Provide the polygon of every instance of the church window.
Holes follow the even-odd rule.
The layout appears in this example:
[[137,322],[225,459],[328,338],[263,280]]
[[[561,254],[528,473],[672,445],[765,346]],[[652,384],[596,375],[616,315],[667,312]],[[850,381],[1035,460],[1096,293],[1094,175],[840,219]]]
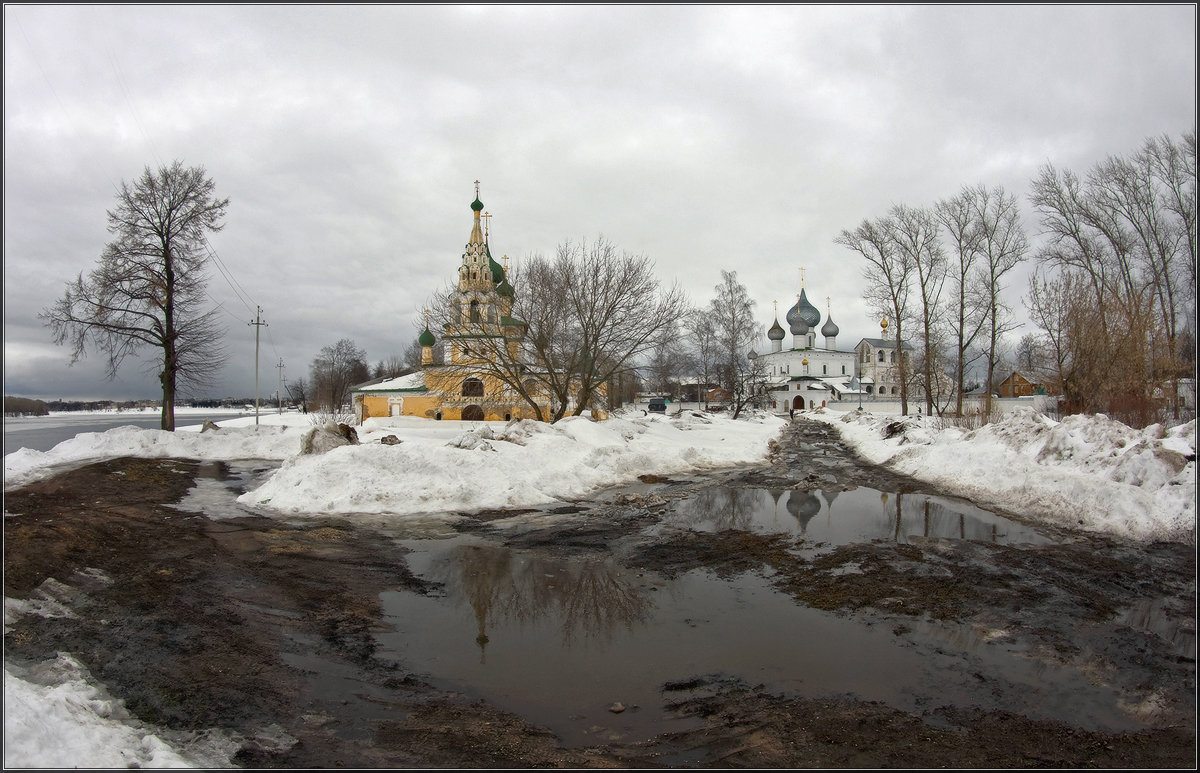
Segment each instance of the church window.
[[843,364],[841,367],[841,374],[844,375],[846,374],[846,366]]
[[827,365],[822,364],[822,373],[823,375],[827,375]]
[[469,322],[480,322],[479,302],[473,299],[470,303],[470,313]]
[[885,362],[886,354],[884,351],[880,350],[878,353],[878,361],[881,363]]
[[468,378],[463,381],[462,392],[462,396],[484,396],[484,386],[483,381],[477,378]]
[[896,355],[895,351],[892,351],[891,354],[890,358],[890,362],[895,365],[896,359]]

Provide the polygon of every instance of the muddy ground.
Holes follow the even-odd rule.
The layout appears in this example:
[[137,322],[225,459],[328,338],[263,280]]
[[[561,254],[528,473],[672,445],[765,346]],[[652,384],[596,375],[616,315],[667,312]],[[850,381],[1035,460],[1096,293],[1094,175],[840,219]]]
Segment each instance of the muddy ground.
[[[850,698],[817,701],[772,694],[761,687],[710,675],[661,684],[662,702],[679,715],[703,719],[697,728],[633,742],[578,748],[563,746],[551,732],[476,700],[443,692],[375,654],[374,634],[382,630],[380,592],[401,588],[428,594],[437,588],[411,573],[395,541],[343,518],[292,524],[256,516],[215,521],[173,508],[200,475],[223,475],[221,466],[184,460],[118,459],[90,465],[5,494],[5,596],[58,608],[57,616],[18,615],[5,635],[5,658],[18,669],[34,669],[63,651],[72,654],[140,719],[186,749],[225,748],[245,767],[1005,767],[1193,768],[1195,763],[1195,662],[1153,634],[1116,623],[1113,613],[1142,599],[1160,599],[1162,615],[1175,616],[1195,634],[1195,548],[1178,544],[1135,545],[1101,537],[1059,533],[1060,544],[1037,547],[945,540],[849,545],[803,559],[785,535],[687,533],[643,542],[620,558],[628,565],[669,576],[701,567],[717,573],[762,572],[801,604],[886,625],[901,637],[916,620],[987,624],[1051,663],[1088,661],[1144,709],[1149,730],[1105,734],[1005,712],[943,706],[920,715]],[[799,490],[862,486],[904,493],[931,489],[854,459],[827,425],[797,421],[766,464],[683,482],[661,481],[656,494],[632,494],[560,507],[581,512],[606,508],[621,515],[504,534],[505,544],[565,551],[603,551],[652,521],[663,499],[714,483]],[[508,512],[476,513],[458,527],[489,535],[489,524]]]

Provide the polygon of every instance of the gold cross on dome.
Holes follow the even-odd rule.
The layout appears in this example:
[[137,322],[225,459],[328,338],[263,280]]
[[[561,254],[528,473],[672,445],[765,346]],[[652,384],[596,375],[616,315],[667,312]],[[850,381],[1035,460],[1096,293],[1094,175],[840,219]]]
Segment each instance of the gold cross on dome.
[[487,240],[489,231],[488,227],[491,216],[487,211],[484,211],[483,215],[485,227],[485,241]]
[[801,268],[800,266],[802,290],[804,288],[805,284],[805,279],[804,275],[805,269],[803,266]]
[[480,182],[478,179],[474,181],[476,197],[477,200],[479,197],[479,186]]

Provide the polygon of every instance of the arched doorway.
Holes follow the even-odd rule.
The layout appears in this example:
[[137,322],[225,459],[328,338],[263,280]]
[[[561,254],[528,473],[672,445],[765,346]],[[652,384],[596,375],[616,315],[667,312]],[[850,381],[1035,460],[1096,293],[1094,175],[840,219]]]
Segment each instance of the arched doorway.
[[805,406],[804,405],[804,398],[798,395],[793,398],[792,405],[792,409],[798,409],[803,410]]
[[477,405],[469,405],[464,408],[462,412],[462,420],[467,421],[483,421],[485,417],[483,409]]

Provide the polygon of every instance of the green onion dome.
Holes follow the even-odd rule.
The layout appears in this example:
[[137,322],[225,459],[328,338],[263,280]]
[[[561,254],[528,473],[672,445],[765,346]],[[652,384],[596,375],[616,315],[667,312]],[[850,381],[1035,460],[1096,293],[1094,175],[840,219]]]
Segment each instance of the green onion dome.
[[428,328],[427,326],[418,338],[419,345],[423,347],[429,347],[435,345],[435,338]]

